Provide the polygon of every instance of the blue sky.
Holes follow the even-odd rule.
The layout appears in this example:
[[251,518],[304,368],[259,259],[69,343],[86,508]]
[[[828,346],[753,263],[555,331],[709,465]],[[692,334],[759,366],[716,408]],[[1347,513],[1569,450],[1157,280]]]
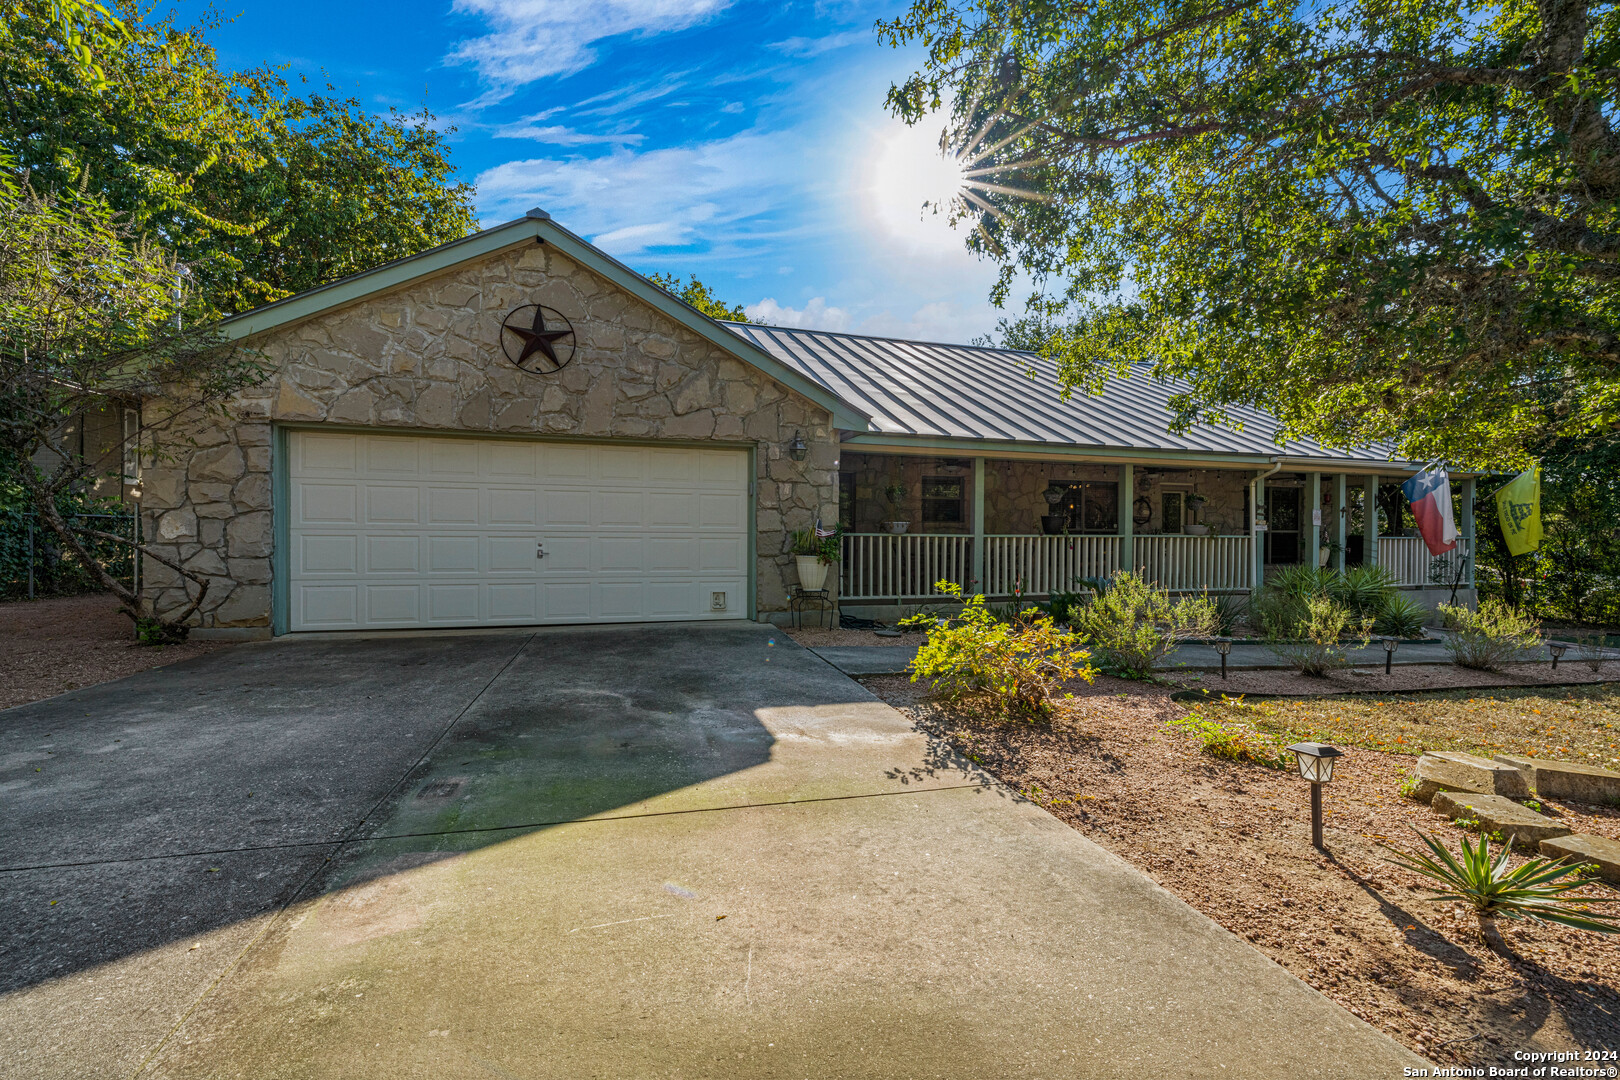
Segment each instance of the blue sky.
[[[479,215],[487,226],[541,205],[563,224],[643,272],[695,273],[725,298],[777,324],[961,342],[992,329],[997,314],[987,301],[994,268],[970,255],[943,218],[920,213],[922,201],[940,194],[941,172],[932,149],[941,124],[906,130],[882,108],[887,86],[907,74],[916,56],[878,45],[872,24],[904,9],[855,3],[765,4],[716,0],[414,0],[385,4],[250,0],[233,20],[209,33],[226,66],[288,65],[292,72],[322,78],[373,107],[427,108],[455,128],[452,153],[463,178],[476,184]],[[183,22],[201,15],[202,5],[183,0],[175,6]]]

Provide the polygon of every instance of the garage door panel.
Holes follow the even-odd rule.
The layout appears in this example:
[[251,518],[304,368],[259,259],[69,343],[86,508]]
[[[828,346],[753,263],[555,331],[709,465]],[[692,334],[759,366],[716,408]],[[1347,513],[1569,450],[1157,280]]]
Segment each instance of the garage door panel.
[[459,524],[478,525],[480,521],[480,489],[476,486],[451,487],[437,485],[427,488],[427,514],[426,523],[432,525]]
[[541,506],[544,525],[550,527],[565,527],[570,526],[587,527],[592,524],[592,512],[593,494],[587,489],[557,489],[548,487],[541,494]]
[[417,486],[366,484],[365,489],[365,524],[419,524],[421,493]]
[[[294,432],[289,442],[290,626],[295,630],[734,618],[746,613],[748,456],[745,452],[515,440]],[[726,610],[711,611],[711,597],[717,591],[726,593]],[[536,543],[544,544],[545,558],[536,558]]]
[[354,483],[307,483],[300,488],[300,497],[296,501],[299,521],[306,523],[337,524],[357,524],[357,508],[359,504],[359,491]]
[[298,550],[299,566],[305,574],[329,574],[333,573],[354,574],[360,571],[357,537],[351,535],[302,535]]
[[536,540],[532,535],[516,536],[492,536],[487,539],[487,568],[491,573],[508,574],[521,573],[531,575],[537,572],[541,560],[536,557]]
[[369,574],[417,574],[421,568],[421,538],[414,535],[371,535],[366,537],[366,550],[365,571]]
[[479,600],[482,589],[480,585],[472,583],[456,584],[430,584],[425,586],[428,598],[428,622],[439,624],[476,625],[480,620]]

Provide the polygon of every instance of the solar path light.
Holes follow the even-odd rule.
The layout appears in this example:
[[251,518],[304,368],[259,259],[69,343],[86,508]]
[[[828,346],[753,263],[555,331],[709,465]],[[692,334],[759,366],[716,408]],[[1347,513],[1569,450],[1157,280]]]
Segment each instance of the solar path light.
[[1331,781],[1335,758],[1342,755],[1342,751],[1328,744],[1301,742],[1287,748],[1295,754],[1300,776],[1311,784],[1312,845],[1324,852],[1321,795],[1322,785]]
[[1390,675],[1392,671],[1392,662],[1393,656],[1398,646],[1398,640],[1392,636],[1386,636],[1381,639],[1382,646],[1386,654],[1385,671],[1385,675]]
[[1224,681],[1228,678],[1227,663],[1232,644],[1231,638],[1219,637],[1214,640],[1214,647],[1221,659],[1221,677]]
[[1552,670],[1556,671],[1559,661],[1569,647],[1567,643],[1550,641],[1546,643],[1552,659]]

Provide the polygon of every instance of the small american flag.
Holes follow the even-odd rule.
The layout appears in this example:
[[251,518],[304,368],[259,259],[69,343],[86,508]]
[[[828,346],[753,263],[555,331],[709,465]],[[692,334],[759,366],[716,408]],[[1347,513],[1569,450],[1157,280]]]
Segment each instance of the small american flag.
[[817,519],[814,528],[814,534],[817,539],[821,539],[833,537],[836,533],[836,528],[832,529],[824,529],[821,520]]

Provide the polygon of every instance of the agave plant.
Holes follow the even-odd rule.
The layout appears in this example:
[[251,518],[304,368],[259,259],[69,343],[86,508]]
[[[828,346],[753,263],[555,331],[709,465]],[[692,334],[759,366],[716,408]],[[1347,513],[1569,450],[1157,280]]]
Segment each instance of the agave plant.
[[1414,638],[1422,635],[1430,614],[1425,606],[1413,599],[1398,594],[1386,598],[1373,626],[1373,632],[1404,638]]
[[1461,859],[1439,842],[1413,828],[1430,852],[1411,854],[1389,845],[1382,845],[1397,856],[1389,861],[1439,883],[1442,888],[1427,887],[1436,894],[1428,899],[1432,902],[1459,901],[1473,909],[1483,940],[1493,951],[1506,952],[1497,924],[1498,917],[1524,918],[1602,933],[1620,933],[1620,923],[1615,915],[1584,910],[1584,905],[1617,901],[1620,897],[1578,897],[1565,901],[1565,894],[1586,884],[1579,874],[1583,864],[1535,857],[1512,869],[1507,865],[1515,837],[1510,837],[1495,857],[1490,856],[1488,838],[1480,836],[1476,847],[1466,835],[1461,840]]

